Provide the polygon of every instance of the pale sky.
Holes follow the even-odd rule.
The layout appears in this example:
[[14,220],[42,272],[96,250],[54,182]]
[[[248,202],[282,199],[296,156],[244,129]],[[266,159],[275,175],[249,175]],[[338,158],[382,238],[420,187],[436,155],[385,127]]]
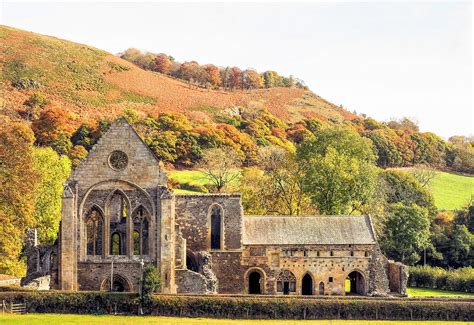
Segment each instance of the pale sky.
[[114,53],[133,47],[152,52],[170,54],[180,62],[195,60],[202,64],[211,63],[221,66],[237,66],[243,69],[254,68],[261,72],[272,69],[286,76],[291,74],[304,80],[313,92],[332,102],[383,121],[407,116],[418,121],[422,131],[432,131],[446,138],[456,134],[469,135],[474,133],[472,90],[472,6],[471,2],[385,2],[251,3],[126,3],[58,2],[48,3],[4,2],[1,9],[1,24],[86,44]]

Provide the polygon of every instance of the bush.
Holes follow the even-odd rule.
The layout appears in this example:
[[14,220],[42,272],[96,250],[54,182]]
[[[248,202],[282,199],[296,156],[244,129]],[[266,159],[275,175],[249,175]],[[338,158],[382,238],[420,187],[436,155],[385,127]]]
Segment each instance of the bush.
[[446,270],[439,267],[421,266],[410,267],[410,274],[408,282],[408,285],[413,287],[430,288],[445,290],[467,292],[474,293],[474,269],[471,267],[466,267],[458,269]]
[[149,301],[153,295],[160,287],[160,277],[155,266],[153,264],[149,263],[145,266],[145,267],[143,271],[142,294],[143,301]]
[[[199,317],[263,319],[362,319],[395,320],[449,320],[470,321],[474,320],[474,301],[470,299],[415,299],[399,298],[387,299],[363,297],[359,298],[328,297],[318,298],[289,298],[277,297],[258,298],[238,296],[184,296],[158,295],[152,297],[143,311],[147,315],[173,316],[184,317]],[[139,300],[137,294],[127,293],[81,292],[57,292],[18,292],[0,293],[0,299],[9,302],[26,302],[27,312],[46,313],[72,313],[95,314],[117,313],[126,314],[136,314],[139,309]]]

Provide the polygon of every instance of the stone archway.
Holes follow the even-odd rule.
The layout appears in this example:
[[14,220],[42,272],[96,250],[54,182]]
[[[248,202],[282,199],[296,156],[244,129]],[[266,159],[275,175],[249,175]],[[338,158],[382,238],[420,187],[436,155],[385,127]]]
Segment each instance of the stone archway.
[[302,279],[302,295],[313,295],[313,280],[310,274],[308,273],[306,273]]
[[101,285],[101,291],[123,292],[131,292],[132,288],[128,280],[123,276],[119,274],[114,274],[112,283],[111,285],[110,277],[104,279]]
[[364,275],[360,272],[355,270],[355,271],[350,272],[347,276],[345,280],[346,294],[353,295],[365,295],[366,290],[365,279]]
[[256,271],[252,271],[249,275],[248,278],[248,282],[249,294],[261,294],[261,282],[262,278],[260,273]]
[[249,294],[261,294],[265,293],[265,273],[262,269],[258,268],[251,268],[245,273],[244,278],[245,284],[244,282],[245,291]]

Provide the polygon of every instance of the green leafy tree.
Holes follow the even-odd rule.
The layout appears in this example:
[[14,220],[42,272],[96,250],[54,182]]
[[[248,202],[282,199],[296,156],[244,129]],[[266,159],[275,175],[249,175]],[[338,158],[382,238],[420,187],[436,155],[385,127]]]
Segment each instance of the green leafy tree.
[[385,170],[381,175],[387,184],[387,201],[389,204],[396,203],[402,203],[406,205],[415,204],[428,210],[430,218],[434,218],[437,213],[437,209],[432,194],[418,182],[416,178],[407,172],[395,170]]
[[388,257],[409,265],[412,265],[420,259],[419,253],[427,246],[430,233],[430,219],[428,215],[428,211],[424,208],[417,206],[416,204],[406,205],[401,203],[390,204],[389,216],[385,223],[384,232],[381,239],[381,243],[384,250]]
[[369,200],[374,192],[378,171],[374,164],[375,158],[369,139],[362,138],[354,129],[334,127],[320,130],[315,133],[315,139],[305,143],[298,149],[298,157],[305,171],[305,190],[322,214],[342,214],[351,213],[357,210]]
[[297,161],[295,155],[277,147],[268,147],[261,150],[263,171],[253,168],[246,169],[240,182],[240,190],[243,196],[243,203],[245,211],[249,214],[265,214],[296,215],[311,214],[315,210],[308,194],[304,192],[304,171]]
[[35,148],[33,151],[33,157],[34,169],[39,176],[35,189],[35,210],[34,215],[36,226],[39,232],[39,239],[41,243],[47,244],[51,244],[55,241],[59,228],[59,224],[61,217],[61,196],[63,189],[63,185],[70,173],[71,167],[71,163],[67,156],[59,156],[55,151],[50,148]]

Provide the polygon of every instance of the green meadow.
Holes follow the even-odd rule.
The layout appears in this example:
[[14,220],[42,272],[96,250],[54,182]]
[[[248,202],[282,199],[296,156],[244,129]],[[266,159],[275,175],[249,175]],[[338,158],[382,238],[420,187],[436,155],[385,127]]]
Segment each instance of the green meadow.
[[439,209],[452,210],[463,208],[469,201],[474,194],[474,176],[467,176],[443,172],[437,172],[435,177],[431,182],[430,187],[434,197],[436,205]]
[[306,324],[310,325],[387,325],[402,324],[406,325],[425,324],[460,324],[460,322],[440,321],[428,321],[424,322],[418,321],[380,321],[358,320],[308,320],[304,321],[300,320],[241,320],[216,319],[196,318],[179,318],[167,317],[145,316],[122,316],[100,315],[83,315],[61,314],[28,314],[24,315],[0,314],[0,324],[17,324],[40,325],[46,324],[50,325],[61,324],[132,324],[136,325],[147,324],[181,325],[181,324],[202,325],[248,325],[258,323],[264,325],[273,325],[277,324],[288,325]]
[[474,293],[461,292],[451,291],[442,290],[427,288],[407,288],[407,294],[410,296],[416,297],[429,296],[435,297],[436,296],[451,296],[453,297],[458,296],[465,297],[467,296],[474,297]]

